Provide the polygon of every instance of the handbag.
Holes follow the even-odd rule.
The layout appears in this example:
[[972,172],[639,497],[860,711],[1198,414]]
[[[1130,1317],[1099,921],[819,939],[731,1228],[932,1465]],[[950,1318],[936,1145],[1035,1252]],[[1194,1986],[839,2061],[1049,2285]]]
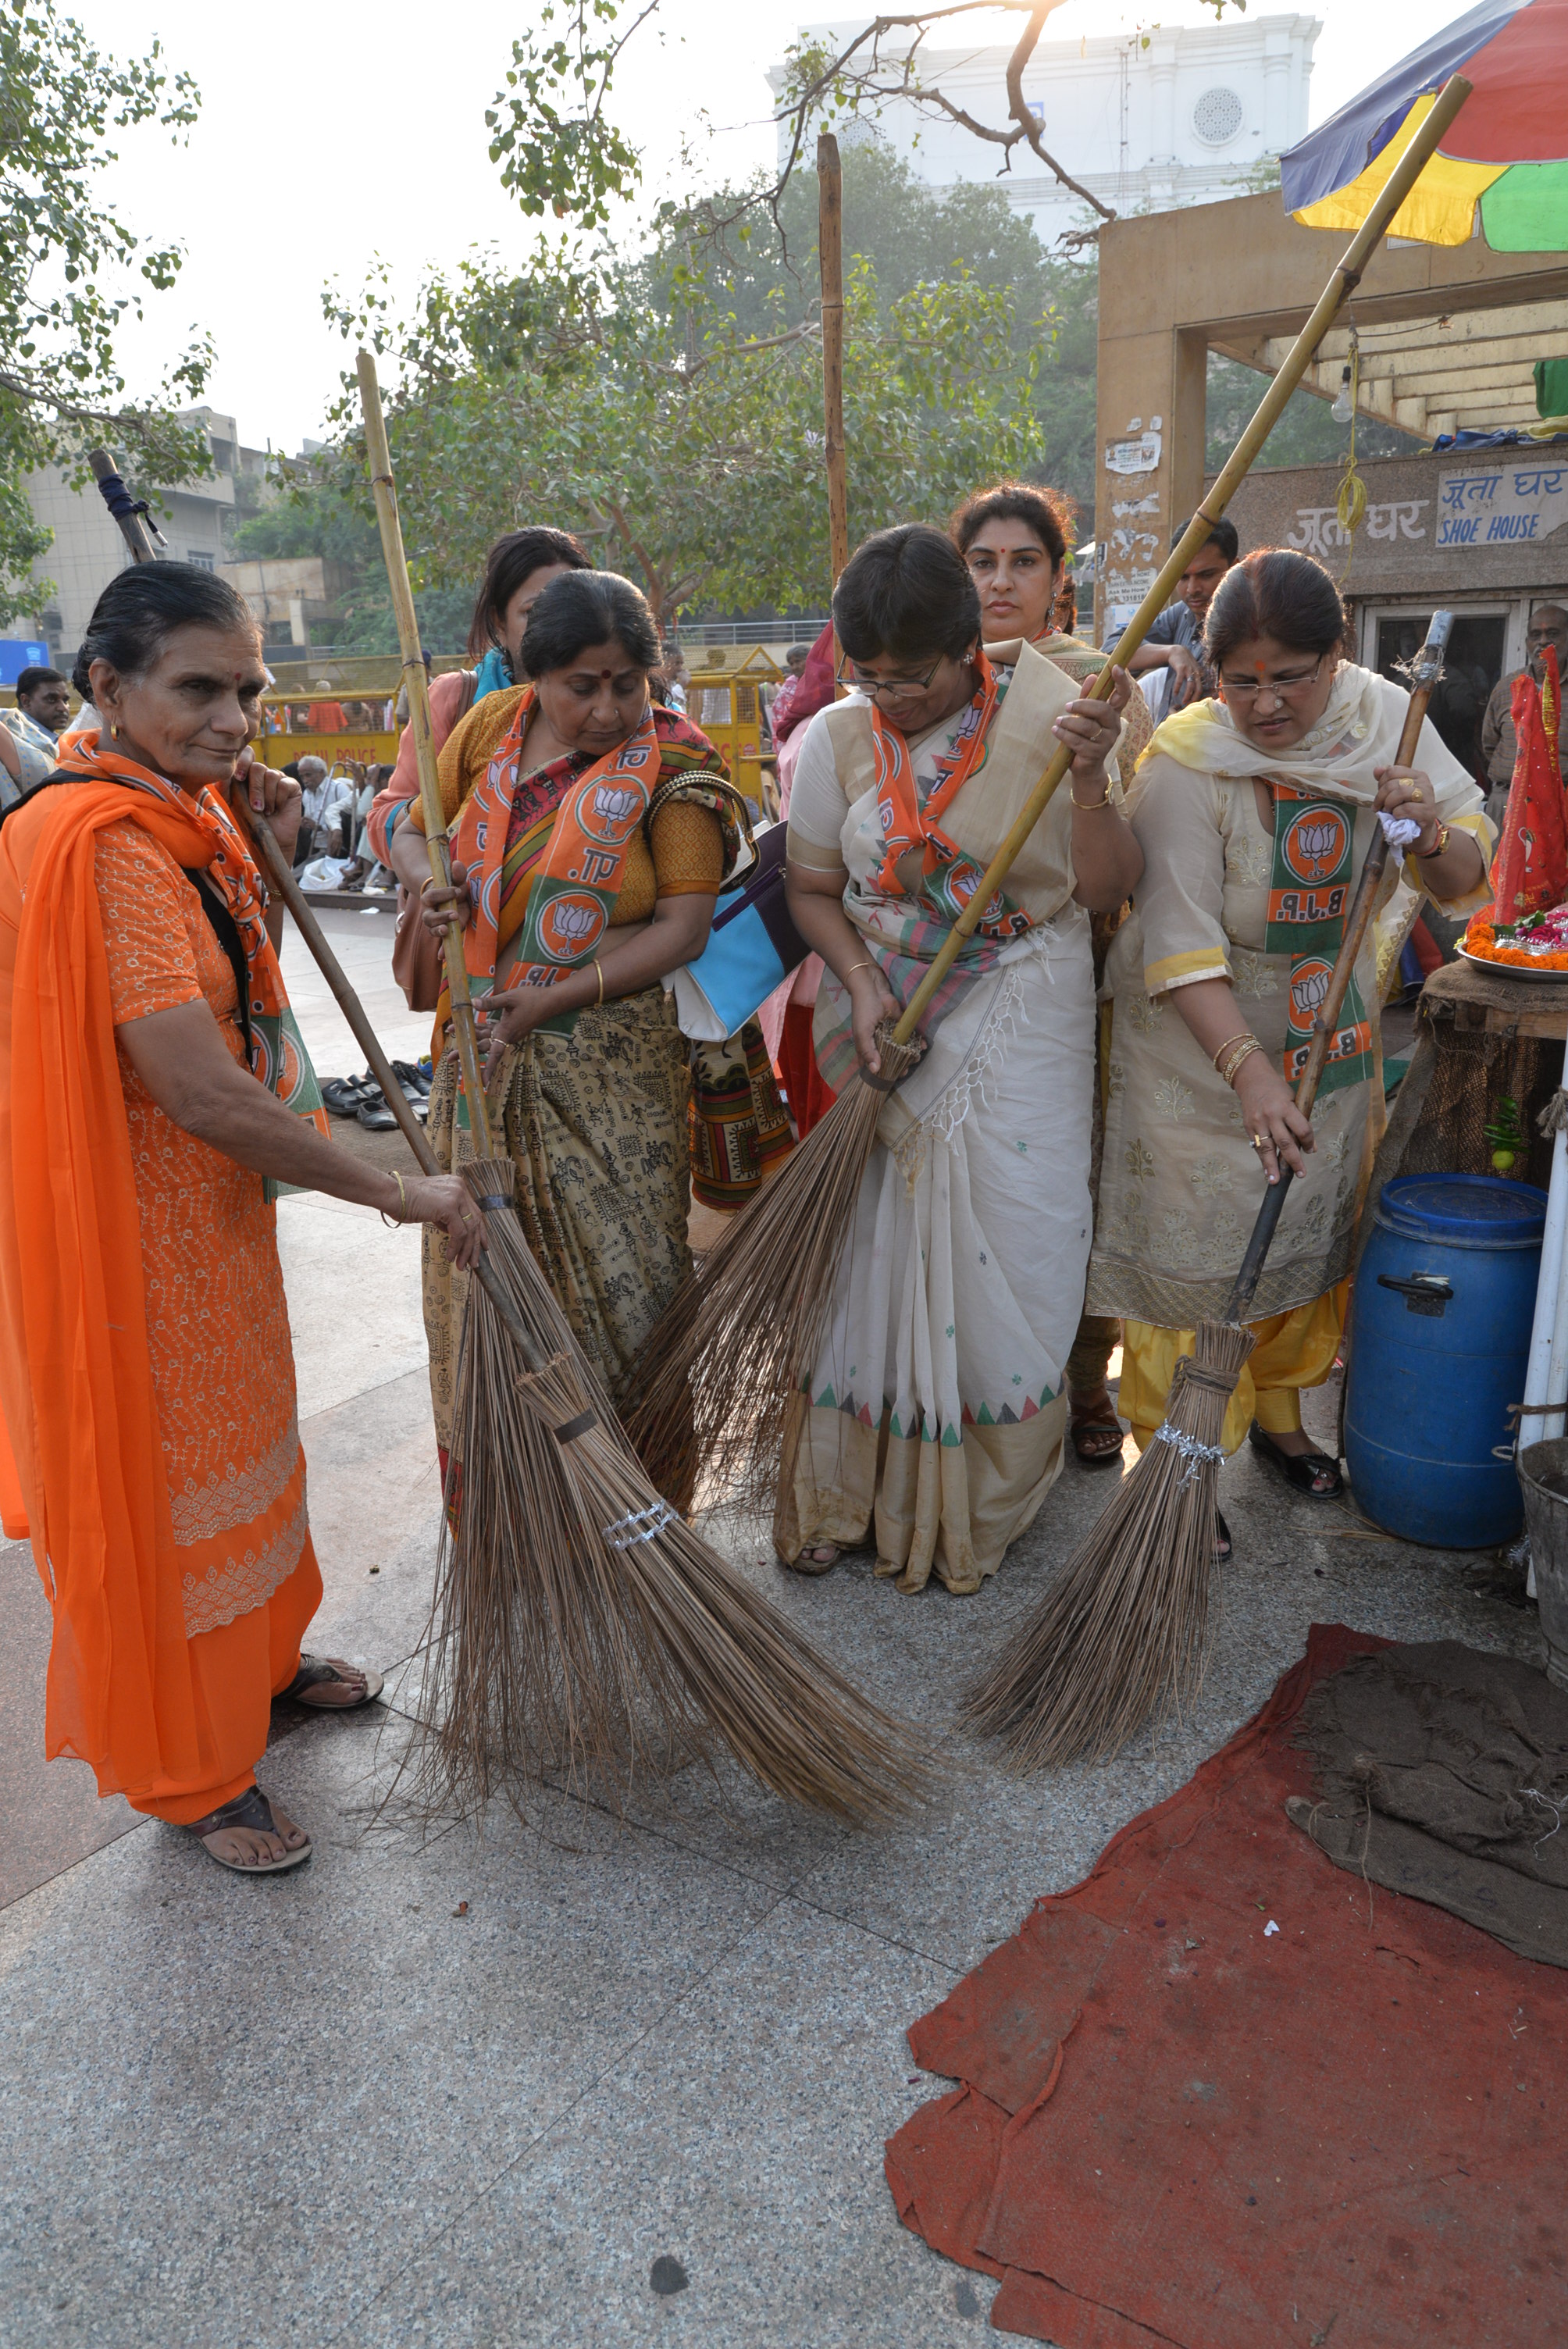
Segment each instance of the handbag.
[[781,822],[755,830],[756,861],[742,884],[718,895],[707,942],[700,957],[666,977],[665,988],[675,994],[679,1028],[692,1041],[720,1042],[738,1033],[771,993],[791,975],[810,951],[789,917],[785,895],[787,823]]

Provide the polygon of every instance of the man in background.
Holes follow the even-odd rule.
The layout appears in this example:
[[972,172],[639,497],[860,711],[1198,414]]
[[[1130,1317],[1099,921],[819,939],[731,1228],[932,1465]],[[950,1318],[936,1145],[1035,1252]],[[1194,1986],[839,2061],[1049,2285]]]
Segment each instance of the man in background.
[[22,669],[15,683],[16,708],[0,712],[0,720],[5,723],[17,745],[22,767],[21,789],[27,791],[55,771],[57,762],[57,741],[69,716],[70,689],[67,679],[51,667],[33,666]]
[[345,777],[330,775],[325,761],[312,753],[299,759],[295,771],[303,792],[303,808],[294,863],[296,870],[315,857],[325,855],[339,857],[347,854],[346,833],[353,816],[354,794],[350,782]]
[[[1140,679],[1161,670],[1167,671],[1166,690],[1159,698],[1144,688],[1156,719],[1214,691],[1215,682],[1206,670],[1202,653],[1202,638],[1208,608],[1221,581],[1239,558],[1239,542],[1234,523],[1222,517],[1178,581],[1177,599],[1161,614],[1127,665],[1132,676]],[[1110,654],[1124,630],[1120,626],[1107,636],[1102,649]],[[1173,535],[1177,543],[1188,526],[1184,522]]]
[[[1481,755],[1485,759],[1489,788],[1485,812],[1501,832],[1516,758],[1517,744],[1511,707],[1513,683],[1518,676],[1528,674],[1539,687],[1545,681],[1545,648],[1550,645],[1555,648],[1560,680],[1568,680],[1568,610],[1555,604],[1539,605],[1531,616],[1526,637],[1527,668],[1501,678],[1490,695],[1481,726]],[[1568,782],[1568,726],[1559,725],[1558,738],[1560,768]]]

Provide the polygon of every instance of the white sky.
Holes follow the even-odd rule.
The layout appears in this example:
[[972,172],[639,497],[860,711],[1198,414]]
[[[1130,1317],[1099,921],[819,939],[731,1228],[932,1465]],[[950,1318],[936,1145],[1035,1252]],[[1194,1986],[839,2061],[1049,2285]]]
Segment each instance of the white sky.
[[[188,148],[173,149],[153,132],[128,135],[107,188],[139,233],[183,242],[188,258],[173,293],[150,296],[150,324],[125,345],[132,389],[149,392],[198,321],[215,336],[219,356],[208,395],[216,409],[237,414],[246,441],[295,450],[304,435],[318,436],[348,352],[322,319],[320,290],[331,279],[356,292],[375,253],[395,260],[401,282],[412,286],[423,264],[453,264],[473,243],[519,246],[531,227],[505,197],[488,155],[483,112],[503,82],[514,32],[530,9],[435,8],[406,0],[270,0],[265,9],[212,7],[207,0],[67,0],[106,48],[130,55],[160,36],[172,63],[193,73],[202,91],[201,119]],[[682,133],[698,138],[711,178],[738,177],[774,153],[763,70],[780,57],[799,21],[820,21],[830,8],[761,0],[664,0],[660,16],[637,36],[635,71],[624,74],[617,113],[646,153],[648,186],[655,193],[678,173]],[[1412,46],[1422,31],[1398,0],[1320,0],[1310,119],[1315,124]],[[1202,0],[1169,0],[1145,10],[1065,0],[1046,38],[1109,35],[1140,24],[1213,21]],[[703,138],[702,113],[717,135]]]

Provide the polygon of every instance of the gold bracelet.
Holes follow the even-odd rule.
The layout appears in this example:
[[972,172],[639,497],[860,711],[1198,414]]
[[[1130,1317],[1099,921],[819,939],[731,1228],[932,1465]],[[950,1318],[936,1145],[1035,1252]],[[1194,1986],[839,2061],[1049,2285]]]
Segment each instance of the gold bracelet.
[[598,979],[598,992],[596,1008],[603,1006],[604,999],[604,976],[602,965],[596,956],[593,962]]
[[1069,787],[1069,796],[1073,807],[1080,812],[1098,812],[1112,803],[1112,785],[1108,774],[1103,798],[1097,802],[1087,803],[1079,802]]
[[391,1216],[384,1208],[380,1213],[383,1223],[390,1228],[399,1228],[406,1219],[407,1204],[406,1189],[402,1176],[397,1169],[389,1170],[398,1188],[399,1197],[399,1209],[397,1216]]
[[847,986],[848,978],[861,969],[877,968],[873,958],[866,958],[851,966],[844,975],[844,982]]
[[1410,852],[1423,860],[1440,857],[1446,853],[1450,834],[1450,826],[1439,819],[1437,842],[1430,849],[1422,850],[1418,847]]
[[1218,1071],[1222,1058],[1229,1052],[1233,1047],[1245,1040],[1253,1032],[1249,1030],[1237,1032],[1222,1043],[1211,1055],[1212,1064]]
[[1252,1054],[1264,1049],[1260,1040],[1253,1035],[1249,1035],[1235,1050],[1220,1073],[1224,1082],[1233,1091],[1236,1077],[1240,1069]]

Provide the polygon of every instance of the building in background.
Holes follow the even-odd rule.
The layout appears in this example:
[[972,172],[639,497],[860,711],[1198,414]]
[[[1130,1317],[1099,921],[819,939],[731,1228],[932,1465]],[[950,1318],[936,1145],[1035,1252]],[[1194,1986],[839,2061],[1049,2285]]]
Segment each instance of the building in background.
[[[1122,216],[1209,202],[1239,192],[1249,173],[1306,133],[1313,47],[1322,25],[1311,16],[1273,15],[1195,26],[1157,26],[1148,34],[1039,44],[1025,74],[1025,94],[1043,125],[1043,142],[1071,175]],[[1014,150],[1012,171],[997,178],[997,152],[960,127],[895,101],[870,123],[841,127],[841,142],[874,138],[885,143],[930,185],[994,181],[1047,244],[1092,214],[1022,147]],[[988,126],[1005,125],[1007,45],[939,49],[922,45],[922,78]],[[801,26],[799,35],[843,47],[868,22],[861,17]],[[776,97],[783,87],[783,67],[768,75]]]
[[315,643],[331,645],[335,631],[332,625],[350,585],[350,573],[343,564],[320,556],[260,557],[219,564],[220,573],[246,600],[263,627],[265,647],[270,657],[309,658]]
[[[60,468],[50,466],[29,478],[28,496],[36,519],[53,533],[53,544],[35,567],[38,576],[54,581],[54,596],[36,615],[38,635],[48,642],[50,662],[68,674],[92,608],[108,578],[129,560],[129,552],[93,481],[75,490]],[[212,475],[159,493],[164,511],[151,516],[163,532],[170,557],[215,569],[227,559],[227,532],[238,512],[253,511],[269,496],[270,453],[240,444],[236,419],[202,407],[181,412],[181,422],[205,430],[214,469]]]

